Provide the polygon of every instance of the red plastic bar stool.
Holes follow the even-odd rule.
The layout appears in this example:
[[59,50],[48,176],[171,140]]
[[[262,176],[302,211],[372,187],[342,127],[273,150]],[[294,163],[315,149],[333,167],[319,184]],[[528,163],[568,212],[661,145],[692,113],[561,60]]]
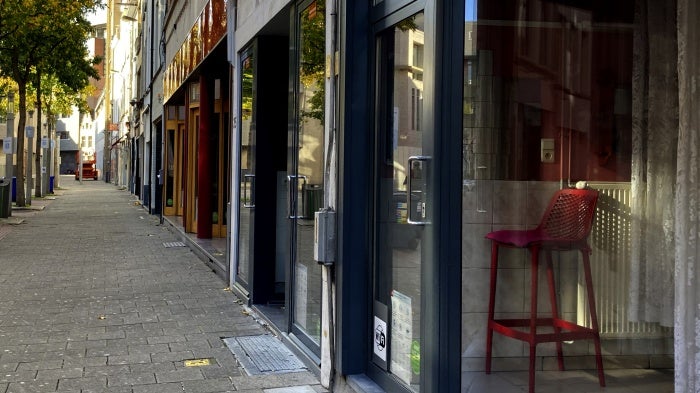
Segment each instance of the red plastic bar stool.
[[[598,195],[597,191],[586,189],[564,189],[556,192],[549,204],[539,225],[532,230],[504,230],[491,232],[485,236],[492,242],[491,257],[490,286],[486,350],[486,374],[491,373],[493,332],[529,343],[529,392],[534,393],[536,344],[547,342],[555,342],[559,370],[564,370],[562,350],[562,341],[570,341],[582,339],[593,339],[595,347],[595,355],[599,381],[601,388],[605,386],[599,331],[591,274],[589,257],[591,250],[587,242],[587,238],[591,230]],[[530,317],[523,319],[494,319],[494,312],[498,267],[498,253],[500,247],[527,248],[531,256],[531,294]],[[588,304],[591,316],[591,328],[586,327],[561,319],[558,313],[552,261],[552,251],[568,251],[577,249],[582,253]],[[537,311],[538,277],[539,258],[540,250],[545,254],[551,311],[551,318],[540,318]],[[537,333],[538,326],[548,326],[547,332]]]

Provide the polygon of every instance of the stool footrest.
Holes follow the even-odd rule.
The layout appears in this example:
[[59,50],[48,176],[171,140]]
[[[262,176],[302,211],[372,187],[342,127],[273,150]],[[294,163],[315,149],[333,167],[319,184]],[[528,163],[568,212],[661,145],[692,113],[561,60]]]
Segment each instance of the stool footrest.
[[[598,332],[593,329],[578,325],[566,320],[550,318],[537,318],[535,332],[527,330],[515,329],[517,327],[522,327],[529,328],[531,321],[528,317],[523,319],[495,319],[489,322],[489,327],[500,334],[533,344],[548,342],[554,342],[571,341],[583,339],[592,339],[600,337]],[[561,329],[566,331],[557,332],[537,333],[537,327],[544,326]]]

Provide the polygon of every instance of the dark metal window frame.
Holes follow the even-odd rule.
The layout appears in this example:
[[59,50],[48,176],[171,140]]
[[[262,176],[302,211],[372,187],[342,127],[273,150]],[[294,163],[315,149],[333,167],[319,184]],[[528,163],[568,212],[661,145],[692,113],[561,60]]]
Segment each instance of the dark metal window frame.
[[[432,51],[424,53],[425,68],[434,74],[433,81],[425,88],[424,97],[425,117],[422,124],[434,130],[435,170],[435,200],[440,209],[435,210],[435,234],[434,251],[423,270],[423,283],[439,282],[436,287],[425,287],[422,303],[424,339],[422,352],[421,391],[459,391],[461,381],[461,352],[456,348],[461,339],[461,186],[462,89],[453,89],[463,78],[463,56],[464,2],[386,0],[374,7],[367,3],[346,0],[344,6],[345,16],[341,30],[344,58],[342,62],[341,83],[340,143],[339,260],[337,267],[337,285],[339,297],[337,348],[339,352],[338,369],[342,374],[366,373],[388,390],[407,389],[371,363],[371,344],[373,237],[373,213],[374,143],[375,79],[376,55],[374,51],[376,33],[423,9],[426,13],[426,37],[432,37]],[[358,102],[367,102],[364,106],[351,105]]]

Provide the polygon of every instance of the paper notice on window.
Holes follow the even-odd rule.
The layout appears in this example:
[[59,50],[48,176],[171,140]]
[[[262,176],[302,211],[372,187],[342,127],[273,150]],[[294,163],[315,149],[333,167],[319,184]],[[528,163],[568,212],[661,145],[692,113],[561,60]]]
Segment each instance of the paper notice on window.
[[396,376],[407,384],[411,384],[411,353],[412,331],[412,317],[411,298],[393,289],[391,301],[392,308],[391,313],[391,343],[390,372]]
[[307,266],[298,263],[296,267],[295,288],[295,295],[294,310],[295,314],[294,319],[303,329],[307,329],[306,323],[307,319],[308,285],[307,287],[308,277]]

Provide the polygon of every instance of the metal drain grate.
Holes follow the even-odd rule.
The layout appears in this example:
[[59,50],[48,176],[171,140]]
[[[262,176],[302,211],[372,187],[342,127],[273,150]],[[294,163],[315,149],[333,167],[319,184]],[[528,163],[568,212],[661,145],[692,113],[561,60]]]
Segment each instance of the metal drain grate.
[[185,244],[182,242],[177,241],[179,242],[164,242],[163,245],[166,248],[181,247],[185,247]]
[[4,225],[0,225],[0,240],[1,240],[10,232],[10,228],[8,226]]
[[306,369],[302,362],[288,349],[284,345],[281,341],[270,335],[261,335],[257,336],[249,336],[229,338],[224,339],[224,341],[231,351],[237,358],[243,367],[249,375],[270,374],[291,372],[304,370]]

